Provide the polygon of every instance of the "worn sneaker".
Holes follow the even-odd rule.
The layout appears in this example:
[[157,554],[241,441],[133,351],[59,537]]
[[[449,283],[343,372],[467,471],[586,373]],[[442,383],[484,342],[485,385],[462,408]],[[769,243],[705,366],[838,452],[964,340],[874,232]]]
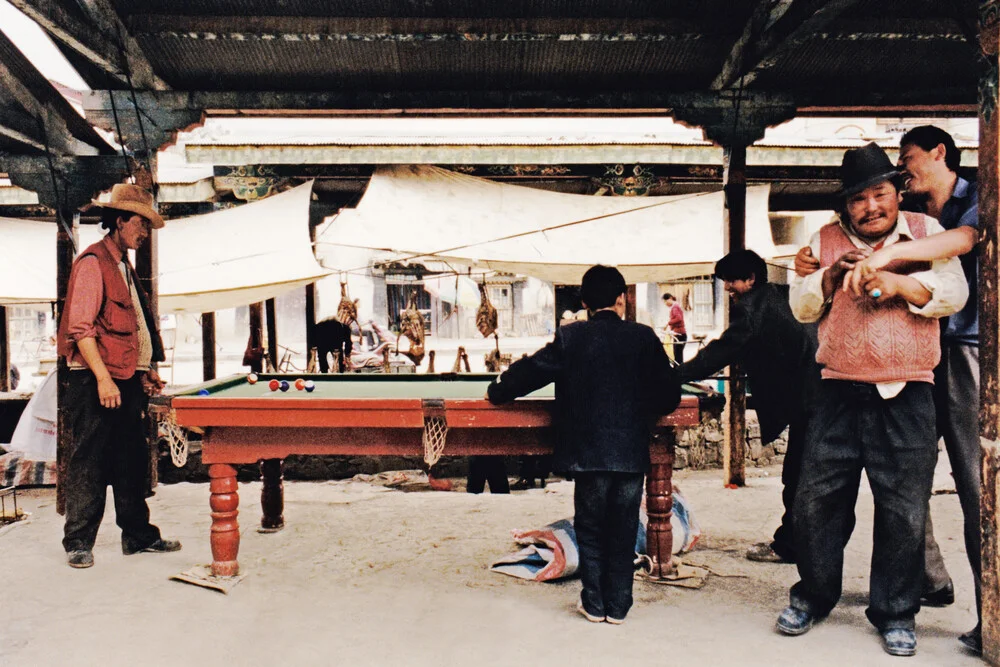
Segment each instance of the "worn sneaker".
[[917,646],[915,631],[911,629],[901,628],[891,628],[882,632],[883,646],[887,653],[894,656],[911,656],[915,655]]
[[131,555],[142,552],[151,552],[156,553],[175,552],[181,550],[182,546],[180,542],[176,540],[162,539],[162,538],[145,547],[137,549],[126,547],[123,543],[122,550],[125,555]]
[[775,551],[770,542],[762,542],[753,545],[746,551],[746,559],[757,562],[782,563],[792,563],[793,561],[785,559]]
[[598,616],[590,613],[585,609],[582,600],[578,602],[576,609],[581,615],[589,621],[593,623],[599,623],[603,622],[608,619],[604,616]]
[[94,563],[93,553],[89,550],[75,550],[68,552],[67,557],[68,563],[70,567],[81,569],[92,567]]
[[795,636],[803,634],[809,631],[812,627],[815,621],[815,617],[809,612],[789,606],[782,611],[777,620],[776,625],[777,630],[783,634],[791,636]]
[[614,625],[620,625],[625,622],[625,618],[617,618],[607,615],[604,620],[608,623]]

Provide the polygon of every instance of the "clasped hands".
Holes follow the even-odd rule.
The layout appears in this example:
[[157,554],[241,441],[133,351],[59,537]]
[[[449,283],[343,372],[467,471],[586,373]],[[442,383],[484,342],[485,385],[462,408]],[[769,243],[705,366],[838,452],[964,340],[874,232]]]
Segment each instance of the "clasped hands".
[[[831,288],[852,292],[856,296],[866,295],[881,303],[898,296],[899,291],[899,275],[883,270],[894,258],[888,247],[875,251],[859,248],[843,254],[829,267],[823,280],[829,280]],[[819,269],[819,260],[813,256],[810,248],[806,245],[795,256],[794,267],[797,274],[804,277],[813,273]]]

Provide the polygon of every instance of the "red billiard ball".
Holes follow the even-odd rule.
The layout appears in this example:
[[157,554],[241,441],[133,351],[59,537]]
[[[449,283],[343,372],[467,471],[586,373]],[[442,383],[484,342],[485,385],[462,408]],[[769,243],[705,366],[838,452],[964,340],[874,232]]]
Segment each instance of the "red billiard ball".
[[304,389],[305,385],[305,381],[303,379],[299,378],[294,381],[294,387],[298,390],[300,391]]
[[272,391],[276,391],[279,389],[280,385],[279,381],[276,379],[271,379],[268,384],[269,389]]
[[258,379],[258,375],[255,373],[250,373],[247,377],[247,382],[252,385],[257,383],[259,378]]

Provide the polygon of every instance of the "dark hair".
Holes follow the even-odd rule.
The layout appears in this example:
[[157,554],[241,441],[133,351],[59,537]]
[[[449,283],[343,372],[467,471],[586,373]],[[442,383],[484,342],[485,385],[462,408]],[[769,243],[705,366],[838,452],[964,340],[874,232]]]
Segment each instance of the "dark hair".
[[960,151],[956,145],[952,136],[942,129],[932,125],[922,125],[914,128],[905,133],[901,139],[900,144],[901,149],[908,145],[915,145],[927,152],[943,144],[945,148],[945,163],[949,170],[957,173],[960,165]]
[[741,280],[748,280],[751,276],[755,276],[755,285],[765,284],[768,282],[767,275],[767,267],[765,262],[758,254],[751,250],[744,249],[732,252],[721,258],[715,265],[715,276],[724,281]]
[[664,293],[661,298],[665,301],[671,299],[675,299],[674,295],[670,293]]
[[586,271],[581,282],[581,299],[589,310],[596,310],[609,307],[614,305],[618,297],[626,291],[626,283],[621,273],[616,268],[602,265],[595,265]]
[[117,222],[119,218],[125,218],[127,221],[133,214],[115,209],[111,208],[101,208],[101,226],[108,230],[109,233],[113,233],[117,230],[118,226]]

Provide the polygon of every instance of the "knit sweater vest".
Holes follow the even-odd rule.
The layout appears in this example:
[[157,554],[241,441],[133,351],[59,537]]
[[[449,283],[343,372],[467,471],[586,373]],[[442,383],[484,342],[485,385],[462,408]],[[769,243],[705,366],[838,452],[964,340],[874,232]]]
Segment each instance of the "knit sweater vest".
[[[868,296],[857,297],[851,292],[845,292],[837,286],[828,314],[820,322],[817,360],[823,367],[822,378],[871,383],[910,381],[933,382],[933,370],[940,360],[940,328],[937,320],[912,313],[904,299],[899,296],[881,304]],[[820,261],[822,267],[830,267],[842,254],[857,249],[838,222],[823,226],[820,232]],[[925,215],[903,212],[914,239],[926,236]],[[898,274],[928,269],[927,263],[894,269]]]

